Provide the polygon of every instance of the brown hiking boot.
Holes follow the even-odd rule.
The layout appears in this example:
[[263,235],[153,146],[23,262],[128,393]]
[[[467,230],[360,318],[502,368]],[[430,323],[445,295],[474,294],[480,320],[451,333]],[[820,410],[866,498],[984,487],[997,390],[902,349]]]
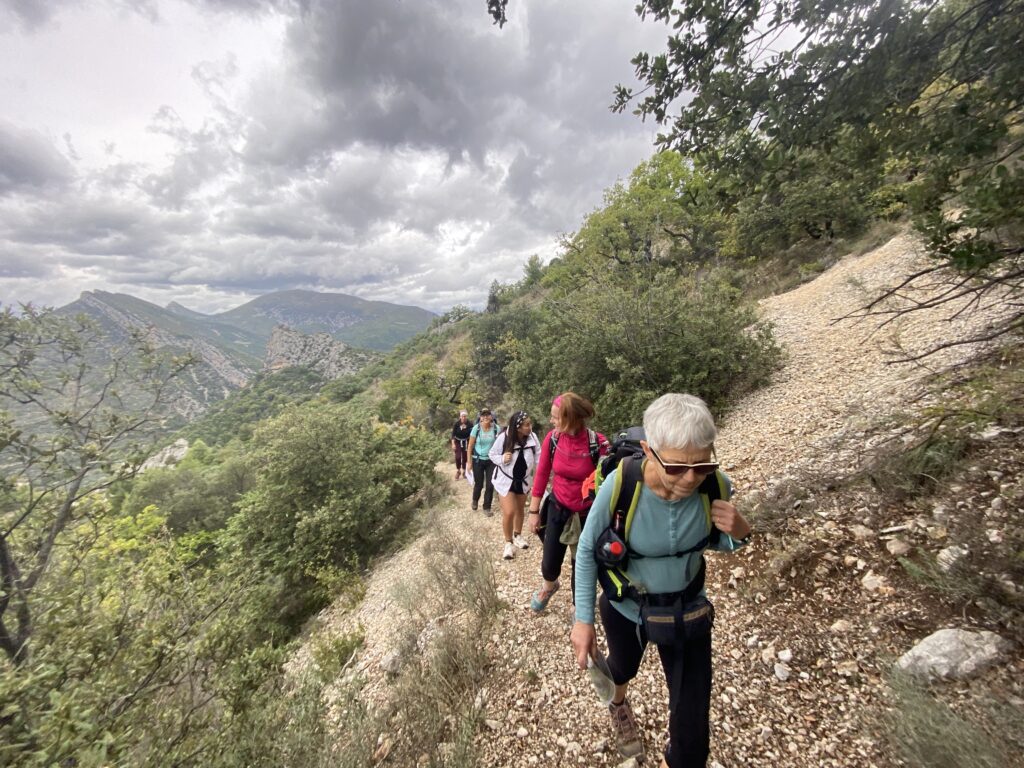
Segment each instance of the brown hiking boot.
[[619,753],[624,757],[635,757],[644,758],[644,746],[637,727],[636,720],[628,701],[624,700],[621,704],[609,703],[609,709],[611,716],[616,743]]

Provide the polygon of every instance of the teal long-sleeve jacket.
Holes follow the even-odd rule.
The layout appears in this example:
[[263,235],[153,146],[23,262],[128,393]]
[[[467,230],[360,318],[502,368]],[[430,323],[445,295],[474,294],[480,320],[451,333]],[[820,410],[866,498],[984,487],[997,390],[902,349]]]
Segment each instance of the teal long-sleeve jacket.
[[[657,557],[676,553],[697,545],[709,533],[709,520],[699,495],[695,493],[688,497],[675,501],[663,500],[644,484],[631,524],[628,542],[630,548],[645,554],[644,558],[631,558],[626,572],[633,583],[641,583],[649,593],[669,593],[684,590],[699,570],[701,553],[697,552],[679,557]],[[588,515],[578,546],[575,568],[575,587],[576,621],[594,624],[594,598],[597,581],[597,565],[594,555],[596,541],[611,522],[610,505],[614,481],[614,472],[603,481]],[[612,605],[627,618],[639,624],[639,607],[634,600],[625,599]],[[722,532],[719,542],[712,549],[728,552],[738,550],[744,544]]]

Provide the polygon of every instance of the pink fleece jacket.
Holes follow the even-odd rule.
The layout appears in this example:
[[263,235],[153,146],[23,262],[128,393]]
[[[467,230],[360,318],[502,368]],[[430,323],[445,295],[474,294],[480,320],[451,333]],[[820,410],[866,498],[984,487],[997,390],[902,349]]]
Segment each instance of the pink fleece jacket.
[[[590,456],[588,431],[583,429],[574,435],[559,432],[553,463],[550,459],[551,439],[553,430],[546,435],[541,445],[532,492],[533,497],[542,498],[553,468],[554,474],[552,489],[556,499],[562,506],[575,512],[584,512],[590,509],[591,499],[584,499],[581,492],[583,481],[589,477],[595,468]],[[608,442],[602,433],[596,433],[601,455],[607,454]]]

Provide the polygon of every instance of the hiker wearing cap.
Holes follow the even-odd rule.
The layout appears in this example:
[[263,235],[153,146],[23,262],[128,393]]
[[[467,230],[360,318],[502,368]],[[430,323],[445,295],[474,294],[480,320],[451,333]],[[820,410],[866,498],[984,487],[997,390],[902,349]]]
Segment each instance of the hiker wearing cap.
[[467,464],[468,449],[468,443],[473,426],[469,421],[467,411],[461,410],[458,418],[453,427],[451,435],[451,442],[456,468],[455,480],[465,476]]
[[471,430],[468,446],[469,459],[472,463],[473,481],[472,510],[477,511],[482,491],[483,493],[483,513],[490,516],[494,489],[492,478],[493,466],[489,458],[489,451],[499,433],[498,427],[494,424],[493,415],[488,407],[480,410],[479,421]]
[[540,523],[540,505],[550,477],[552,487],[547,502],[547,518],[543,534],[542,572],[543,582],[531,599],[531,608],[537,612],[544,611],[553,594],[560,588],[559,578],[567,547],[574,547],[592,500],[581,492],[583,484],[593,473],[599,456],[607,451],[608,442],[603,435],[587,428],[587,423],[594,415],[594,407],[587,399],[573,392],[566,392],[553,399],[551,415],[555,427],[545,436],[540,450],[530,505],[529,525],[531,532],[537,533]]
[[[711,636],[715,612],[704,591],[704,549],[734,551],[748,541],[752,527],[728,500],[732,485],[718,469],[713,447],[717,429],[705,402],[691,395],[667,394],[654,401],[644,413],[643,456],[624,459],[600,486],[579,542],[576,589],[576,619],[570,638],[579,666],[586,669],[588,658],[597,659],[594,595],[600,569],[605,568],[602,551],[625,548],[628,557],[618,574],[627,577],[628,589],[616,596],[610,581],[602,580],[603,589],[598,607],[608,646],[607,668],[616,689],[609,708],[620,752],[626,757],[643,755],[643,742],[627,698],[628,685],[637,673],[648,642],[656,642],[669,692],[669,742],[661,764],[665,768],[704,766],[709,756],[710,733],[709,722],[712,671]],[[725,496],[711,499],[704,490],[709,479],[722,484]],[[624,507],[623,496],[630,502],[624,529],[618,526]],[[623,533],[616,545],[611,534],[620,529]]]
[[527,413],[521,410],[515,412],[509,419],[508,425],[490,449],[489,458],[494,466],[493,485],[499,496],[499,501],[502,512],[502,525],[505,543],[502,558],[509,560],[514,557],[514,546],[524,550],[528,545],[522,534],[527,494],[530,490],[539,448],[538,440],[532,430],[533,424]]

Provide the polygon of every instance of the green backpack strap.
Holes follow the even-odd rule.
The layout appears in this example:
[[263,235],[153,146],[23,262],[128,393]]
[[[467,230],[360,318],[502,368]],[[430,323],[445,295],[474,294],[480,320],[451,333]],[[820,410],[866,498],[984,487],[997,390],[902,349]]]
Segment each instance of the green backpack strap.
[[[609,504],[611,519],[609,526],[625,543],[642,487],[642,460],[625,457],[619,464],[612,480],[612,497]],[[626,598],[638,600],[640,596],[632,584],[626,571],[627,563],[613,567],[608,567],[598,563],[597,573],[599,582],[605,595],[613,602],[619,602]]]
[[627,543],[632,521],[641,492],[643,477],[643,461],[633,457],[626,457],[620,463],[614,479],[612,497],[610,504],[612,519],[611,524],[619,536]]
[[709,531],[709,537],[708,546],[712,546],[720,541],[722,531],[714,526],[711,520],[711,506],[714,500],[729,500],[731,495],[728,484],[724,475],[719,469],[712,474],[707,476],[698,488],[698,492],[701,496]]

